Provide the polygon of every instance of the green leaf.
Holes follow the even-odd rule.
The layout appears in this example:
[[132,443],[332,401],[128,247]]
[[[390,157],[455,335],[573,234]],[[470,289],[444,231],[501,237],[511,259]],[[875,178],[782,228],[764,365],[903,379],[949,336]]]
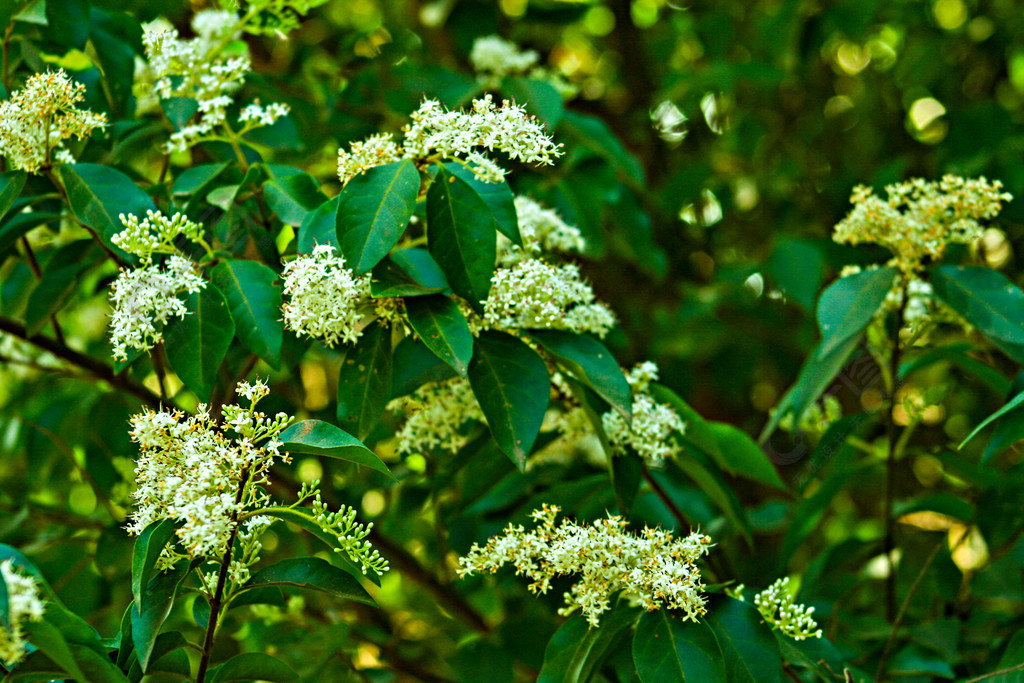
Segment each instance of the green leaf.
[[386,465],[377,455],[352,435],[329,423],[317,420],[304,420],[287,427],[278,438],[283,444],[282,449],[288,452],[307,454],[322,457],[329,457],[355,463],[393,477]]
[[[259,509],[259,515],[272,517],[293,524],[323,542],[329,547],[336,551],[343,550],[336,535],[326,531],[316,522],[308,508],[274,506]],[[348,573],[356,577],[364,577],[372,581],[375,585],[380,586],[380,576],[371,568],[363,575],[362,568],[349,558],[346,552],[336,552],[336,556]]]
[[706,621],[714,632],[722,651],[726,669],[726,679],[731,683],[780,683],[782,679],[779,648],[770,626],[766,624],[757,609],[750,603],[723,596],[712,600]]
[[307,214],[298,230],[297,249],[299,253],[311,253],[316,245],[332,245],[337,247],[337,238],[336,219],[340,197],[339,195],[324,202],[318,207]]
[[[696,484],[713,501],[744,537],[749,547],[753,546],[749,520],[745,509],[731,486],[727,483],[719,470],[700,453],[691,453],[672,461],[672,465],[679,469]],[[655,472],[651,475],[658,479],[659,474]]]
[[552,355],[560,366],[604,399],[628,421],[632,420],[632,403],[630,386],[616,360],[603,344],[589,336],[556,330],[535,330],[530,332],[530,336]]
[[1002,274],[987,267],[975,266],[938,266],[929,269],[930,280],[935,294],[975,327],[1005,353],[1019,363],[1024,363],[1024,292]]
[[455,302],[447,296],[437,295],[410,298],[404,302],[409,324],[428,348],[439,358],[447,363],[462,377],[466,377],[473,350],[473,338],[466,320]]
[[349,573],[340,569],[317,557],[299,557],[283,560],[260,570],[243,586],[238,590],[245,591],[270,587],[296,587],[324,592],[336,597],[358,601],[369,605],[376,606],[375,602],[358,581]]
[[626,630],[635,622],[639,610],[618,608],[602,615],[599,627],[592,629],[584,616],[577,614],[566,621],[551,638],[545,651],[543,665],[536,683],[586,683],[600,667],[603,661]]
[[195,98],[189,97],[172,97],[159,100],[163,111],[169,122],[179,131],[187,125],[189,121],[199,110],[199,103]]
[[168,361],[184,384],[198,396],[201,402],[209,400],[213,390],[219,368],[234,337],[235,327],[224,296],[215,285],[208,284],[201,292],[190,294],[186,303],[187,313],[184,318],[171,320],[165,328],[164,341]]
[[301,678],[286,664],[280,660],[265,653],[251,652],[236,655],[225,663],[212,669],[208,679],[210,683],[220,683],[262,681],[269,683],[301,683]]
[[175,525],[174,520],[167,519],[151,523],[138,537],[134,543],[132,561],[132,591],[135,602],[144,606],[144,590],[153,576],[156,563],[163,549],[175,534]]
[[195,561],[191,564],[182,560],[170,571],[156,573],[143,590],[143,603],[132,602],[132,637],[142,671],[146,674],[154,650],[156,641],[163,624],[170,612],[180,586],[191,570],[200,561]]
[[106,246],[126,260],[133,258],[112,243],[111,238],[124,229],[119,214],[133,214],[141,218],[145,217],[146,212],[156,208],[151,198],[124,174],[110,167],[86,163],[77,163],[72,165],[62,164],[56,168],[66,190],[69,204],[76,218],[96,232]]
[[430,253],[441,267],[454,292],[477,307],[488,297],[496,258],[496,235],[493,215],[485,201],[465,182],[441,165],[427,194],[428,246]]
[[710,422],[709,427],[717,439],[719,449],[728,465],[728,470],[732,473],[787,492],[788,488],[776,469],[760,446],[744,432],[730,424],[719,422]]
[[686,426],[685,432],[679,437],[684,446],[701,451],[712,459],[720,468],[728,470],[729,466],[719,447],[717,438],[709,423],[695,410],[673,391],[664,385],[652,383],[650,387],[650,394],[658,403],[667,404],[682,419]]
[[566,111],[558,127],[557,136],[567,142],[570,147],[577,147],[607,161],[616,174],[636,186],[642,185],[644,181],[644,173],[642,167],[635,157],[628,153],[617,137],[603,120],[595,116]]
[[375,266],[371,273],[370,293],[374,297],[420,297],[443,292],[448,289],[446,283],[439,286],[426,286],[391,258],[386,257]]
[[365,439],[379,420],[390,397],[392,364],[391,330],[378,322],[364,329],[363,334],[354,347],[349,350],[340,368],[337,395],[337,418],[341,426],[361,439]]
[[57,221],[63,217],[60,213],[52,213],[32,212],[30,213],[13,213],[7,216],[0,224],[0,257],[12,247],[18,239],[33,229],[37,227]]
[[513,194],[507,182],[503,180],[499,182],[489,182],[477,179],[475,173],[467,167],[457,163],[446,167],[449,172],[465,181],[489,207],[493,216],[495,229],[515,244],[521,247],[523,243],[519,228],[517,212]]
[[46,325],[52,316],[65,306],[79,283],[82,270],[89,264],[86,263],[73,263],[57,268],[49,268],[43,273],[43,277],[29,296],[25,315],[26,329],[28,336],[36,336]]
[[46,621],[27,621],[23,624],[27,641],[36,647],[67,672],[83,681],[87,680],[78,665],[64,637],[58,629]]
[[550,381],[544,361],[525,343],[508,334],[484,330],[476,340],[473,357],[468,368],[468,376],[474,393],[486,418],[491,432],[499,446],[521,471],[525,468],[526,461],[542,424],[549,403]]
[[281,320],[282,292],[273,283],[277,278],[277,274],[266,266],[255,261],[241,260],[223,260],[211,272],[212,281],[225,296],[233,319],[238,337],[247,348],[276,369],[280,366],[283,326]]
[[[1024,438],[1024,408],[1017,407],[1000,417],[982,456],[982,463],[987,463],[993,457],[1018,441]],[[1024,370],[1016,376],[1008,390],[1007,403],[1019,394],[1024,394]]]
[[15,201],[19,196],[26,182],[27,176],[26,171],[13,171],[0,174],[0,219],[2,219],[12,207]]
[[[89,52],[102,74],[105,87],[103,89],[114,120],[132,117],[134,102],[132,88],[135,71],[135,57],[143,55],[142,40],[143,31],[138,19],[123,12],[115,11],[105,11],[97,7],[91,7],[89,16],[91,25],[89,38],[92,48]],[[111,10],[121,7],[116,5]]]
[[678,617],[673,617],[667,609],[643,613],[639,621],[633,641],[633,657],[640,680],[644,683],[680,682],[713,683],[727,681],[725,664],[721,648],[713,631],[706,623],[686,621]]
[[823,681],[827,683],[836,683],[836,672],[843,671],[843,659],[832,643],[824,638],[812,638],[801,641],[797,641],[779,632],[772,630],[784,660],[796,665],[808,668],[812,671]]
[[394,348],[391,398],[397,398],[409,394],[427,382],[443,381],[457,376],[454,370],[441,360],[420,341],[411,336],[407,336]]
[[534,115],[547,124],[548,129],[553,129],[560,122],[565,111],[561,95],[550,83],[542,80],[522,78],[505,78],[502,84],[502,92],[518,104],[524,106],[529,113]]
[[298,173],[285,177],[277,177],[267,181],[264,185],[264,192],[268,205],[278,216],[281,221],[287,225],[298,227],[302,225],[308,215],[322,205],[327,199],[320,190],[317,181],[311,176],[305,173]]
[[514,683],[514,659],[506,649],[482,640],[473,640],[461,646],[456,653],[452,663],[452,667],[459,683]]
[[84,49],[90,30],[89,4],[84,0],[46,0],[46,13],[49,29],[46,33],[52,40],[68,48]]
[[859,272],[839,279],[825,289],[818,301],[817,319],[823,340],[819,353],[824,355],[830,353],[851,338],[859,335],[875,316],[893,285],[897,272],[893,266]]
[[353,178],[341,190],[336,221],[338,244],[348,266],[360,274],[368,272],[397,244],[413,214],[420,186],[420,175],[412,161],[404,160],[369,169]]
[[[188,657],[182,649],[187,646],[187,641],[181,633],[174,631],[160,634],[157,638],[150,659],[149,673],[173,673],[188,679],[192,679],[191,668]],[[144,675],[140,664],[136,658],[130,668],[129,679],[133,681],[140,681]]]

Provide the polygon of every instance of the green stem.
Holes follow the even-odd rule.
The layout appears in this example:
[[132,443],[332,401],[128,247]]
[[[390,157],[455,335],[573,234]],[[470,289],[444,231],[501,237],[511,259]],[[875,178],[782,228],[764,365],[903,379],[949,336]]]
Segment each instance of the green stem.
[[900,334],[904,321],[904,312],[907,304],[906,285],[905,281],[901,281],[899,292],[900,302],[896,316],[896,325],[889,365],[889,393],[887,422],[889,447],[886,468],[884,503],[884,534],[883,551],[887,559],[889,571],[886,580],[885,601],[887,621],[892,625],[896,617],[896,564],[892,554],[895,548],[895,521],[893,516],[895,472],[898,450],[897,427],[893,414],[896,394],[898,390],[898,375],[900,360]]

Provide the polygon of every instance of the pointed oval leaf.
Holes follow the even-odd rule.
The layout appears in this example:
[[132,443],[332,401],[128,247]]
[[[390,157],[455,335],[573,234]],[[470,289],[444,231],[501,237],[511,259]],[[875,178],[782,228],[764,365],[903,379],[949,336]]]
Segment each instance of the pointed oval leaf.
[[239,591],[244,591],[269,587],[294,587],[320,591],[340,598],[349,599],[375,606],[375,602],[358,581],[349,573],[317,557],[300,557],[283,560],[257,571]]
[[677,617],[673,618],[666,609],[643,613],[640,618],[633,641],[633,657],[640,680],[644,683],[727,683],[726,670],[721,649],[714,633],[706,623],[687,621]]
[[340,197],[336,196],[324,202],[318,207],[307,214],[298,230],[297,249],[298,253],[311,253],[315,246],[328,244],[337,247],[337,236],[336,219]]
[[282,449],[288,452],[340,459],[355,463],[393,477],[384,462],[372,451],[352,435],[329,423],[312,419],[298,422],[285,429],[278,438],[283,444]]
[[720,422],[712,422],[708,425],[717,439],[719,448],[730,472],[783,491],[788,491],[788,487],[783,481],[778,472],[762,448],[748,435],[732,425]]
[[386,257],[375,266],[371,274],[370,292],[373,297],[417,297],[440,293],[448,289],[446,283],[439,286],[426,286],[390,257]]
[[391,398],[397,398],[409,394],[427,382],[443,381],[457,376],[454,370],[440,359],[424,344],[412,336],[407,336],[394,348]]
[[320,190],[317,181],[307,173],[297,173],[286,177],[276,177],[264,183],[264,192],[268,205],[278,216],[283,223],[295,227],[301,226],[309,214],[319,208],[327,199]]
[[241,260],[224,260],[211,271],[212,280],[225,296],[240,340],[251,351],[275,368],[279,368],[283,339],[283,324],[281,320],[282,292],[273,283],[277,278],[277,274],[266,266],[255,261]]
[[1024,292],[1002,274],[987,267],[975,266],[939,266],[930,269],[930,280],[934,293],[1018,363],[1024,363]]
[[508,334],[486,330],[477,338],[468,371],[468,377],[475,395],[487,420],[491,432],[499,446],[520,470],[525,468],[526,459],[540,430],[549,403],[550,381],[544,361],[525,343]]
[[0,174],[0,219],[2,219],[11,208],[23,189],[27,178],[26,171],[12,171]]
[[341,252],[350,268],[361,274],[369,271],[396,245],[413,214],[420,186],[419,172],[411,161],[404,160],[369,169],[351,179],[340,193],[336,219],[337,237]]
[[449,365],[462,377],[466,377],[470,360],[473,352],[473,337],[465,317],[452,299],[442,295],[433,295],[413,298],[405,300],[405,307],[410,325],[427,347],[439,358]]
[[731,683],[780,683],[782,679],[779,647],[770,627],[764,621],[761,615],[752,604],[726,596],[714,600],[709,607],[707,622],[714,632],[724,657],[727,679]]
[[632,406],[630,386],[617,362],[604,345],[589,336],[557,330],[535,330],[530,333],[532,338],[539,342],[542,347],[554,356],[559,365],[602,397],[628,421],[632,419]]
[[133,550],[132,565],[132,592],[136,603],[142,605],[144,600],[144,590],[153,576],[156,563],[163,549],[175,534],[175,524],[173,520],[166,519],[151,523],[136,539]]
[[453,164],[446,167],[448,171],[465,181],[489,207],[492,213],[496,230],[518,246],[523,246],[513,194],[507,182],[488,182],[477,179],[475,173],[467,167],[460,164]]
[[341,426],[361,439],[365,439],[380,418],[390,397],[392,364],[391,330],[378,322],[369,326],[354,347],[349,350],[340,368],[337,395],[337,418]]
[[848,339],[861,333],[878,311],[892,287],[897,271],[893,266],[864,271],[841,278],[824,290],[819,299],[817,311],[817,319],[823,339],[820,353],[828,354]]
[[156,641],[163,624],[170,612],[181,584],[193,568],[199,564],[198,560],[190,564],[184,561],[180,562],[171,570],[164,572],[157,572],[144,588],[142,604],[132,601],[131,626],[132,638],[143,673],[147,672],[155,647]]
[[476,306],[486,299],[490,289],[496,257],[496,235],[493,214],[485,201],[463,180],[441,165],[427,194],[427,208],[428,224],[427,231],[429,252],[441,267],[454,292]]
[[210,683],[221,683],[263,681],[270,683],[301,683],[301,678],[284,662],[268,654],[256,652],[249,652],[236,655],[225,663],[212,669],[208,679]]
[[169,363],[185,385],[197,395],[201,401],[207,401],[212,393],[218,370],[234,337],[235,326],[223,294],[216,286],[208,283],[200,292],[190,294],[186,303],[187,313],[184,318],[172,320],[165,328],[164,343]]
[[67,672],[82,680],[86,680],[66,640],[59,630],[51,624],[45,621],[27,621],[23,624],[26,640],[41,651]]
[[543,665],[536,683],[586,683],[600,667],[606,657],[622,635],[636,620],[639,610],[618,608],[603,615],[599,627],[592,629],[584,616],[578,614],[566,621],[553,635],[545,650]]
[[106,246],[126,260],[135,259],[109,241],[124,228],[119,218],[119,214],[133,214],[141,218],[145,216],[147,211],[156,208],[151,198],[144,192],[126,175],[110,167],[95,164],[78,163],[71,165],[63,164],[58,167],[58,172],[66,190],[69,204],[77,219],[97,232]]

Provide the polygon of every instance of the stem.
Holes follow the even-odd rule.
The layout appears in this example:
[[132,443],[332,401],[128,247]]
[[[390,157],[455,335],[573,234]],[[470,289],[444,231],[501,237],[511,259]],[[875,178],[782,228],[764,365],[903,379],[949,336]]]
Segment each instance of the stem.
[[239,487],[235,498],[236,512],[232,514],[232,528],[227,541],[225,551],[221,563],[214,595],[210,597],[210,616],[202,650],[202,654],[196,679],[196,683],[204,683],[211,655],[219,617],[219,613],[224,603],[224,589],[226,584],[232,557],[233,544],[236,538],[239,526],[237,508],[241,501],[248,482],[248,470],[242,470],[240,478]]
[[166,382],[164,362],[164,351],[163,342],[161,342],[154,347],[151,358],[158,381],[160,398],[162,402],[167,400]]
[[804,683],[799,677],[786,662],[782,662],[782,670],[789,678],[797,683]]
[[905,309],[907,302],[905,281],[901,281],[899,293],[900,301],[896,316],[896,327],[890,359],[889,370],[890,376],[888,410],[888,455],[886,463],[886,475],[884,505],[884,523],[885,529],[883,551],[888,561],[889,572],[886,581],[885,600],[887,621],[892,625],[896,617],[896,568],[893,556],[895,523],[893,516],[894,494],[894,480],[897,451],[897,427],[893,414],[898,386],[898,376],[900,360],[900,332],[903,326]]
[[1024,669],[1024,663],[1022,663],[1014,666],[989,673],[975,678],[970,679],[965,683],[975,683],[1004,674]]
[[[36,280],[40,281],[42,277],[40,266],[32,248],[26,236],[21,236],[20,242],[26,253],[29,266]],[[50,316],[51,321],[56,339],[62,344],[67,344],[62,330],[58,322],[55,314]]]
[[59,341],[36,335],[29,336],[24,326],[13,319],[0,316],[0,331],[11,334],[76,366],[116,388],[134,396],[154,408],[161,408],[161,398],[144,386],[115,373],[111,367],[92,357],[75,351]]
[[14,26],[13,19],[7,26],[4,35],[2,46],[2,72],[0,72],[0,82],[5,90],[9,90],[9,46]]

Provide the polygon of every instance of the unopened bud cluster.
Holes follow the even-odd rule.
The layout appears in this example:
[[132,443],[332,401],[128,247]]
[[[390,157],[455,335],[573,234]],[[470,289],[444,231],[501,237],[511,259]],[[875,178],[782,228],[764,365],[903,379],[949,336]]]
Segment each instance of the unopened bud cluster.
[[24,626],[27,621],[41,621],[45,610],[45,604],[40,595],[39,587],[34,578],[25,574],[15,567],[11,558],[0,562],[0,581],[3,581],[6,595],[6,619],[0,621],[0,661],[9,666],[16,664],[25,656],[26,648]]
[[579,579],[564,596],[566,604],[559,614],[567,615],[579,608],[593,628],[599,626],[600,616],[610,608],[612,596],[619,592],[638,599],[648,611],[664,608],[681,610],[686,618],[694,620],[705,614],[702,579],[696,563],[711,548],[711,539],[696,532],[676,540],[670,532],[645,527],[640,534],[627,533],[625,520],[614,514],[585,526],[564,518],[557,526],[555,520],[561,508],[545,505],[531,514],[537,525],[529,531],[520,525],[508,525],[503,535],[490,538],[484,548],[474,544],[468,555],[461,558],[459,574],[463,577],[485,571],[493,573],[508,563],[531,580],[530,591],[546,594],[554,577],[579,574]]
[[12,93],[9,99],[0,103],[0,153],[15,168],[35,173],[55,162],[73,163],[75,158],[63,147],[64,141],[74,137],[85,140],[96,128],[103,129],[108,125],[104,114],[79,109],[76,105],[85,99],[85,86],[73,80],[61,69],[34,75],[29,78],[22,89]]
[[822,633],[813,617],[814,608],[794,603],[794,599],[788,590],[789,578],[786,577],[778,580],[765,590],[755,596],[754,603],[766,622],[776,629],[797,640],[822,637]]

